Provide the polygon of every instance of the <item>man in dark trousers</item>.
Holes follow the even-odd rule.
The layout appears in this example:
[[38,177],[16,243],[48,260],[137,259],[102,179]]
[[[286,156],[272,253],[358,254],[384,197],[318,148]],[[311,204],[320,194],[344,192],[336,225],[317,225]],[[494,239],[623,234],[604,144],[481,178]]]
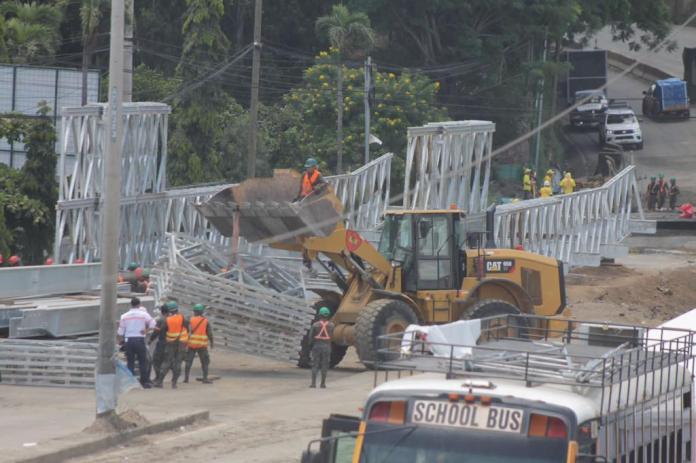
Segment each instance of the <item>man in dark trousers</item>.
[[191,330],[189,338],[188,348],[185,365],[185,376],[184,383],[188,383],[192,365],[196,355],[199,357],[203,376],[202,381],[205,385],[213,383],[208,378],[208,369],[210,362],[208,347],[213,348],[213,336],[211,323],[203,314],[205,308],[203,304],[195,304],[193,308],[194,315],[191,319],[189,323]]
[[165,348],[166,340],[166,320],[170,304],[171,305],[176,305],[175,301],[168,301],[160,306],[160,315],[155,322],[155,327],[150,337],[149,344],[156,342],[152,358],[152,369],[154,372],[156,379],[160,374],[161,369],[164,359]]
[[321,381],[320,388],[326,388],[326,378],[330,362],[331,348],[331,340],[334,329],[334,323],[328,320],[331,315],[330,309],[326,307],[321,307],[318,313],[320,319],[311,325],[309,336],[311,349],[312,381],[310,387],[315,389],[316,385],[316,375],[321,368]]
[[178,306],[173,304],[168,307],[168,315],[164,326],[165,334],[165,349],[164,360],[160,374],[154,383],[154,386],[161,388],[164,379],[169,371],[172,370],[172,389],[177,389],[177,382],[181,372],[181,365],[184,360],[186,352],[188,340],[189,327],[188,322],[183,315],[179,313]]
[[657,198],[657,190],[656,177],[651,177],[650,182],[647,188],[647,211],[654,211],[656,206]]
[[667,183],[664,179],[664,174],[660,173],[657,184],[657,197],[658,205],[657,207],[659,211],[663,211],[665,206],[668,191],[668,187]]
[[139,369],[141,385],[145,388],[150,388],[149,375],[149,370],[145,338],[148,332],[153,329],[156,324],[145,308],[141,306],[141,301],[135,296],[131,301],[131,309],[121,316],[117,332],[119,345],[125,344],[126,355],[127,359],[127,365],[132,374],[135,374],[135,361],[137,357]]
[[676,207],[677,202],[680,191],[676,183],[676,178],[671,178],[670,181],[669,190],[668,195],[669,193],[669,208],[672,212]]

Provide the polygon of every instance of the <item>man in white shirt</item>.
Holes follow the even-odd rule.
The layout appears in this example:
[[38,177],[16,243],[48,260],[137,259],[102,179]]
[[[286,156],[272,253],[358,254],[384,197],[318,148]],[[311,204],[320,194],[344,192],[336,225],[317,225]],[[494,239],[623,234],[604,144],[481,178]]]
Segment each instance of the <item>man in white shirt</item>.
[[148,376],[148,366],[147,349],[145,341],[147,333],[153,329],[155,325],[155,321],[141,304],[140,300],[135,296],[131,301],[131,309],[121,316],[117,333],[119,344],[125,343],[126,349],[127,364],[130,371],[134,374],[135,364],[136,357],[137,357],[140,373],[140,383],[145,388],[151,388]]

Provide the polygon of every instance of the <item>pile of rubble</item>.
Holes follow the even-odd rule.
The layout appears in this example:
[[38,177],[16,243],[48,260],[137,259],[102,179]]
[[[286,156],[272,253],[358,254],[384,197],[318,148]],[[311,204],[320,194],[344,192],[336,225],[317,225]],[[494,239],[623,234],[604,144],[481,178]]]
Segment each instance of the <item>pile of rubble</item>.
[[151,276],[156,300],[164,298],[176,300],[185,310],[199,302],[208,307],[207,314],[214,326],[216,345],[234,351],[285,361],[298,360],[301,341],[312,321],[314,312],[307,298],[300,261],[293,259],[286,260],[249,256],[238,257],[238,265],[230,265],[229,250],[225,251],[207,241],[180,234],[167,234],[167,242]]

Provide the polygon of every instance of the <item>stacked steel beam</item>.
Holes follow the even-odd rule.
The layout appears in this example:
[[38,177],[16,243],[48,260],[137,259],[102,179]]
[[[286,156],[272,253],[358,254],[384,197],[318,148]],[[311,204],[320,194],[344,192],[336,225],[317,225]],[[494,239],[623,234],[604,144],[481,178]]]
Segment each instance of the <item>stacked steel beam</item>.
[[257,257],[244,257],[238,266],[230,266],[221,249],[206,241],[187,236],[170,234],[164,250],[153,271],[152,277],[156,299],[167,298],[177,301],[186,315],[194,304],[201,303],[208,307],[207,314],[214,327],[216,345],[237,352],[288,361],[296,361],[302,338],[314,317],[314,313],[305,297],[305,286],[299,266],[294,263]]

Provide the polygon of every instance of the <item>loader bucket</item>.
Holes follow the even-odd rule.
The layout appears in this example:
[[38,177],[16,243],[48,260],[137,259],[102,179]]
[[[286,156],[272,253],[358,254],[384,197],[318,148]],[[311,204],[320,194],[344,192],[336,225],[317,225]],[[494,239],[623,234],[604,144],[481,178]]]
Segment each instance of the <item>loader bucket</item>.
[[204,203],[195,205],[199,212],[224,236],[230,237],[233,233],[235,211],[239,213],[239,236],[245,238],[248,242],[283,243],[292,244],[303,238],[315,236],[327,236],[333,232],[341,218],[342,204],[330,187],[320,194],[310,196],[298,202],[292,202],[298,193],[301,175],[294,170],[275,170],[273,178],[253,178],[219,192]]

